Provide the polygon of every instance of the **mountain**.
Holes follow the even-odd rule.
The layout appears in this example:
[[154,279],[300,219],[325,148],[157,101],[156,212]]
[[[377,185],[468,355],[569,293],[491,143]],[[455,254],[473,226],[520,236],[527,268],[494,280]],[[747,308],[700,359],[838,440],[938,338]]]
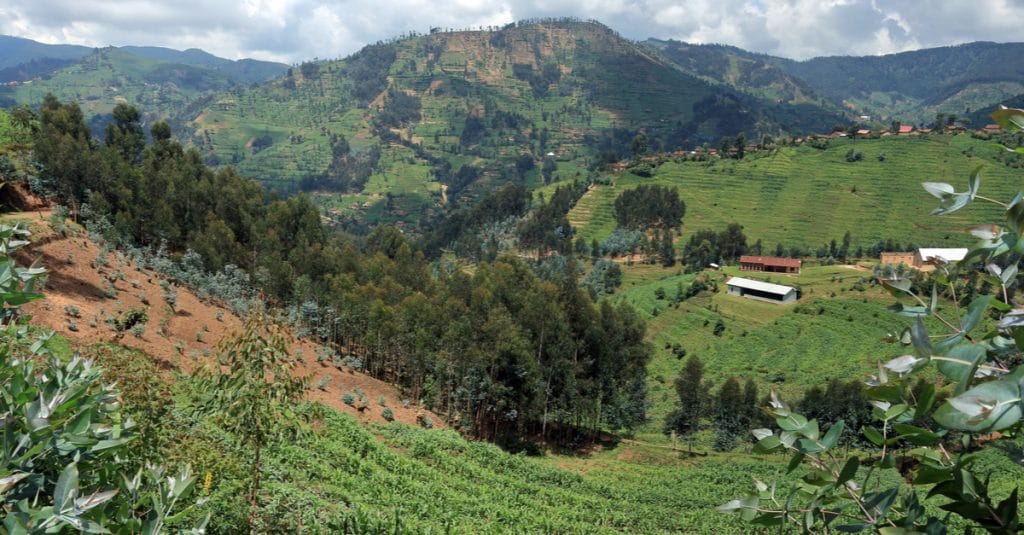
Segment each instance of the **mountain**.
[[808,87],[857,114],[865,114],[884,121],[895,119],[910,123],[931,123],[937,113],[968,115],[972,110],[993,105],[1011,97],[1024,93],[1024,43],[1005,43],[977,42],[968,44],[879,56],[817,58],[800,62],[778,58],[770,60],[786,72],[804,81]]
[[133,55],[154,60],[207,68],[223,73],[233,80],[242,83],[257,83],[282,75],[288,69],[288,65],[281,63],[249,59],[235,60],[230,60],[213,55],[200,49],[193,48],[182,51],[161,47],[133,46],[118,47],[123,51]]
[[733,46],[714,44],[693,44],[672,40],[652,39],[645,40],[643,44],[658,51],[684,71],[712,82],[730,86],[739,91],[770,100],[794,104],[806,103],[825,104],[804,81],[782,69],[771,56],[749,52]]
[[92,52],[93,48],[75,45],[53,45],[41,43],[28,39],[4,35],[0,35],[0,69],[5,69],[34,61],[47,60],[77,60]]
[[280,189],[337,190],[348,195],[324,201],[324,207],[341,215],[363,216],[366,206],[382,205],[378,215],[421,212],[475,188],[515,180],[531,184],[580,176],[600,157],[611,159],[630,157],[635,136],[642,131],[652,152],[709,143],[743,132],[752,138],[784,131],[821,131],[843,118],[809,103],[778,102],[685,72],[660,54],[625,39],[601,24],[562,19],[516,23],[491,31],[438,32],[372,45],[344,60],[304,64],[282,78],[220,96],[201,109],[190,110],[195,143],[214,163],[237,165],[242,172]]
[[0,86],[0,105],[9,106],[24,104],[37,105],[47,93],[53,93],[61,99],[78,101],[88,117],[95,132],[100,132],[114,106],[121,102],[133,104],[142,110],[147,120],[172,117],[200,98],[241,85],[246,85],[281,74],[287,69],[286,65],[252,60],[232,61],[216,57],[196,49],[183,52],[155,47],[111,47],[93,50],[78,59],[38,58],[0,71],[0,81],[5,76],[15,76],[19,82]]

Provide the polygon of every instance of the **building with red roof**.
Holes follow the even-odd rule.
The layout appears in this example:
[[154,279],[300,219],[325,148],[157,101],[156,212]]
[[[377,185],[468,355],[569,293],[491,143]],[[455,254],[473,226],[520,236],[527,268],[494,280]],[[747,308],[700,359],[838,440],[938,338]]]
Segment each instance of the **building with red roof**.
[[746,255],[740,256],[740,271],[755,271],[785,273],[799,274],[802,261],[798,259],[791,258]]

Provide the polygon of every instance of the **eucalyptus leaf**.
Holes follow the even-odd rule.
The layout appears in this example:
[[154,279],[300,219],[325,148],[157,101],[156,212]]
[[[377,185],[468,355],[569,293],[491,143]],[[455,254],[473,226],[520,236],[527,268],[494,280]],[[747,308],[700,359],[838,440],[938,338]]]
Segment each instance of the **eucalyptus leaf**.
[[946,428],[975,432],[988,432],[997,431],[1015,425],[1021,418],[1020,388],[1016,382],[1003,379],[981,384],[947,401],[934,414],[935,421]]
[[952,348],[938,360],[937,367],[942,374],[956,384],[955,394],[959,394],[964,392],[978,365],[982,362],[986,355],[985,347],[977,344],[962,344]]
[[1024,110],[1013,108],[1008,108],[1004,106],[999,106],[1001,107],[991,114],[992,119],[1003,128],[1009,130],[1019,130],[1024,129]]
[[884,364],[885,368],[901,376],[908,374],[916,368],[919,364],[928,362],[926,358],[918,358],[912,355],[904,355],[890,360]]

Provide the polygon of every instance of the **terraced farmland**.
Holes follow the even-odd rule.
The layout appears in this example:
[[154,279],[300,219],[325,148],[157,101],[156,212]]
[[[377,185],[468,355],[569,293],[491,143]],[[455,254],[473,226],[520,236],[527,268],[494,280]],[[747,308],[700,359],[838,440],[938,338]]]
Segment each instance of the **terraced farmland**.
[[[1008,198],[1020,185],[1020,173],[990,159],[997,147],[964,134],[956,136],[915,137],[833,141],[825,151],[806,146],[780,148],[777,152],[749,156],[743,160],[720,160],[709,162],[668,162],[658,167],[654,177],[647,179],[625,172],[616,176],[612,186],[598,186],[568,215],[581,237],[602,239],[614,229],[613,200],[623,190],[646,182],[677,187],[687,207],[683,239],[692,231],[707,228],[720,230],[733,221],[742,224],[750,242],[761,239],[768,249],[778,244],[818,247],[851,231],[854,245],[867,245],[885,239],[935,246],[957,246],[971,244],[971,237],[955,231],[976,222],[1000,221],[999,207],[982,203],[942,219],[929,215],[936,201],[920,187],[923,181],[949,182],[961,190],[965,189],[968,175],[974,167],[983,163],[982,192],[996,199]],[[863,154],[861,161],[846,162],[846,155],[849,150]]]

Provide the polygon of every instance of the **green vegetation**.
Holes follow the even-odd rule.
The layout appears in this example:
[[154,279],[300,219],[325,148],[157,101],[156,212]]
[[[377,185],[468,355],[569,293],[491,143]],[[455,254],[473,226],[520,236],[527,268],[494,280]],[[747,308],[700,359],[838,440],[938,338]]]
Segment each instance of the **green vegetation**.
[[1024,60],[1024,46],[1019,43],[1000,44],[988,42],[967,44],[872,57],[827,57],[798,62],[771,58],[771,62],[800,79],[820,95],[837,103],[849,103],[860,114],[899,120],[907,124],[931,123],[937,112],[962,113],[966,110],[983,108],[1023,93],[1024,87],[1015,74]]
[[[810,470],[801,483],[776,493],[775,485],[758,484],[756,492],[721,505],[718,510],[738,512],[743,519],[764,526],[796,525],[803,531],[836,529],[853,532],[867,530],[945,532],[952,515],[991,533],[1020,532],[1018,501],[1019,481],[1007,495],[1004,487],[992,485],[971,450],[990,440],[1012,444],[1018,441],[1002,440],[1004,431],[1013,437],[1024,419],[1021,388],[1024,371],[1018,341],[1024,339],[1024,324],[1009,291],[1016,287],[1024,233],[1024,193],[1017,192],[1007,204],[979,194],[981,182],[977,172],[971,174],[965,192],[945,183],[924,183],[925,189],[941,201],[933,213],[946,216],[979,200],[1003,208],[1005,226],[983,225],[974,228],[980,241],[961,262],[939,267],[929,280],[931,291],[917,287],[910,278],[881,279],[881,283],[898,301],[894,311],[916,319],[913,325],[892,338],[908,352],[879,365],[864,394],[871,400],[873,424],[862,427],[861,434],[878,449],[853,454],[839,452],[838,441],[845,427],[842,419],[823,429],[773,394],[769,406],[780,434],[764,427],[754,430],[758,452],[786,451],[794,456],[790,468],[804,463]],[[941,515],[926,510],[917,491],[871,479],[870,473],[859,478],[861,465],[903,475],[910,484],[944,500]],[[969,297],[957,294],[956,288],[980,272],[986,274],[992,292]],[[992,115],[1005,129],[1024,129],[1024,110],[1010,109]],[[954,310],[938,309],[938,292],[951,293]],[[921,381],[922,371],[930,368],[943,377],[940,383]],[[999,323],[995,330],[982,321],[987,315]],[[930,328],[921,319],[927,317],[940,325]]]
[[[970,223],[964,215],[956,214],[940,224],[917,207],[928,195],[920,189],[920,182],[949,180],[969,174],[977,165],[986,164],[982,172],[996,197],[1009,195],[1013,186],[1016,172],[994,159],[1000,148],[966,135],[936,135],[916,137],[889,137],[877,139],[831,140],[823,151],[807,144],[752,154],[741,160],[682,161],[670,160],[658,166],[652,178],[643,178],[627,172],[614,176],[612,185],[595,185],[567,216],[584,240],[603,239],[615,228],[613,201],[624,191],[642,184],[675,187],[686,206],[685,233],[706,229],[718,231],[735,222],[741,225],[750,242],[763,241],[766,255],[778,244],[811,252],[850,231],[854,245],[866,248],[879,241],[913,242],[921,246],[963,246],[972,242],[968,235],[959,231]],[[867,155],[861,162],[847,163],[844,156],[851,147]],[[982,216],[996,216],[996,207],[982,207]],[[873,157],[885,153],[884,161]]]
[[[280,190],[325,189],[349,191],[324,203],[340,221],[361,224],[400,219],[414,225],[408,213],[436,213],[466,194],[472,197],[513,180],[533,187],[569,179],[581,179],[599,157],[622,158],[632,153],[631,143],[641,129],[651,151],[713,141],[742,127],[724,123],[713,115],[730,106],[749,111],[768,105],[755,99],[725,103],[714,101],[715,86],[683,72],[599,24],[568,20],[549,20],[514,24],[499,30],[438,33],[373,45],[345,60],[320,63],[315,76],[306,78],[300,71],[264,85],[221,95],[194,116],[193,141],[212,163],[236,165],[241,172]],[[381,156],[374,164],[354,165],[372,150]],[[773,130],[782,121],[767,117],[757,123]],[[836,115],[812,125],[820,131],[835,122]],[[693,114],[694,105],[706,101],[701,110],[701,118]],[[345,139],[347,147],[338,151],[339,139]],[[360,177],[353,181],[338,178],[351,175]],[[642,85],[624,82],[642,78]]]

